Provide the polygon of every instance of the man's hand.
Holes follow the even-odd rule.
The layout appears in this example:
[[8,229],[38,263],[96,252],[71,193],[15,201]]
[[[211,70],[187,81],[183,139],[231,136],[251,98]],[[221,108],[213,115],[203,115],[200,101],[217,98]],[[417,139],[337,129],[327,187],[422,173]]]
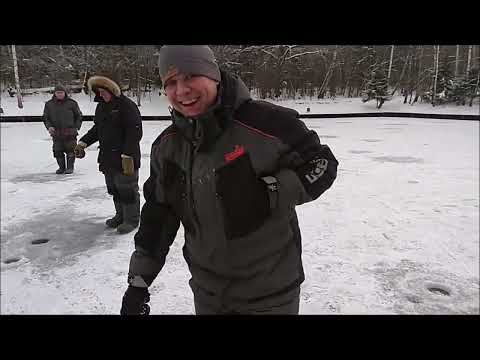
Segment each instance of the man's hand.
[[84,157],[85,157],[85,150],[84,150],[87,146],[86,144],[80,141],[76,146],[74,150],[75,156],[75,157],[80,159]]
[[134,165],[133,158],[130,156],[128,156],[123,154],[121,155],[122,161],[122,167],[124,175],[129,176],[135,175],[134,174]]
[[49,127],[48,130],[49,134],[53,137],[55,134],[55,128],[53,127]]
[[149,305],[147,304],[150,300],[149,292],[147,288],[141,288],[129,286],[126,291],[123,297],[122,302],[122,306],[120,311],[120,315],[149,315],[150,311]]

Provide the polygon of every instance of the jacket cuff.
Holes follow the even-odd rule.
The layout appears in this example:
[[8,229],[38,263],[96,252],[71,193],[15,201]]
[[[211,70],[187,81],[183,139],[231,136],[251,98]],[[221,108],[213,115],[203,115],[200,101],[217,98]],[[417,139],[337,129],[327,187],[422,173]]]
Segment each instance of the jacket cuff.
[[305,189],[303,185],[296,172],[290,169],[283,169],[274,175],[278,182],[278,207],[283,208],[293,206],[300,205],[311,200],[311,198]]

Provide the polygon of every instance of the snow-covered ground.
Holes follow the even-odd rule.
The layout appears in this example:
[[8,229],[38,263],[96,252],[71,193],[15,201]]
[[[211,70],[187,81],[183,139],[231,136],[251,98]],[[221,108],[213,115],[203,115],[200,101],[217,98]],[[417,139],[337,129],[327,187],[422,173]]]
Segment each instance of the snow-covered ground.
[[[302,286],[300,314],[479,314],[479,122],[429,119],[356,118],[352,119],[322,119],[305,121],[332,149],[340,162],[337,181],[319,200],[297,208],[303,236],[303,256],[306,280]],[[129,258],[133,248],[133,234],[119,235],[105,227],[104,221],[115,211],[96,163],[97,146],[88,147],[86,158],[77,161],[74,175],[55,175],[56,164],[51,152],[51,141],[42,123],[1,123],[1,314],[118,314],[126,283]],[[189,274],[181,253],[184,240],[182,228],[172,247],[164,268],[151,287],[152,314],[194,314],[193,300],[188,284]],[[149,162],[148,154],[152,141],[170,122],[147,121],[143,123],[141,187],[148,176]],[[93,124],[86,121],[80,131],[82,136]],[[36,245],[30,242],[44,238],[50,240]]]
[[[431,104],[417,102],[413,105],[403,104],[404,98],[401,96],[395,96],[392,100],[385,103],[381,109],[376,109],[376,101],[370,101],[364,104],[360,98],[347,98],[339,97],[336,99],[324,99],[308,98],[293,100],[268,100],[280,105],[294,108],[302,114],[307,113],[307,108],[310,108],[310,113],[324,113],[328,114],[335,113],[390,112],[447,114],[480,115],[480,109],[478,99],[476,99],[472,106],[458,106],[450,104],[433,107]],[[2,93],[1,106],[4,112],[3,116],[38,116],[43,114],[44,105],[52,96],[48,94],[43,94],[23,97],[23,108],[19,110],[16,97],[9,97],[6,92]],[[156,116],[169,115],[167,98],[159,93],[158,89],[141,98],[141,102],[140,111],[143,116]],[[95,110],[96,104],[90,96],[83,93],[71,94],[71,97],[77,101],[83,114],[88,115],[93,115]],[[137,98],[132,98],[135,102]]]

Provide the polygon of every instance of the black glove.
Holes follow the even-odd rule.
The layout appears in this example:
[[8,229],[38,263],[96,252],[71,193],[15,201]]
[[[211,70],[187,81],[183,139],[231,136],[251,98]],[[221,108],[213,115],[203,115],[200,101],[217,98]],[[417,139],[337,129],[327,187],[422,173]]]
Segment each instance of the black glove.
[[149,292],[147,288],[141,288],[129,286],[126,291],[123,297],[122,302],[122,306],[120,311],[120,315],[149,315],[150,311],[149,305],[147,304],[150,300]]

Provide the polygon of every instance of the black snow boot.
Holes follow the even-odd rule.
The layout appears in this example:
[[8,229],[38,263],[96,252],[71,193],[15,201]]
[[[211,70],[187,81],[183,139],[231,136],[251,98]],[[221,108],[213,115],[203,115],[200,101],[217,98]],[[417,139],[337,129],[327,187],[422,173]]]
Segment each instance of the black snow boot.
[[74,170],[75,155],[73,154],[67,154],[67,164],[65,174],[72,174]]
[[56,157],[57,162],[59,166],[59,169],[56,170],[56,174],[61,174],[65,173],[66,168],[65,157],[63,156],[61,157]]
[[106,225],[111,228],[117,228],[123,221],[123,210],[122,203],[113,201],[114,202],[116,213],[114,217],[106,220]]
[[140,201],[138,197],[135,202],[131,204],[122,204],[123,208],[124,220],[122,224],[117,227],[117,232],[121,234],[125,234],[130,232],[134,230],[139,224],[140,212]]

